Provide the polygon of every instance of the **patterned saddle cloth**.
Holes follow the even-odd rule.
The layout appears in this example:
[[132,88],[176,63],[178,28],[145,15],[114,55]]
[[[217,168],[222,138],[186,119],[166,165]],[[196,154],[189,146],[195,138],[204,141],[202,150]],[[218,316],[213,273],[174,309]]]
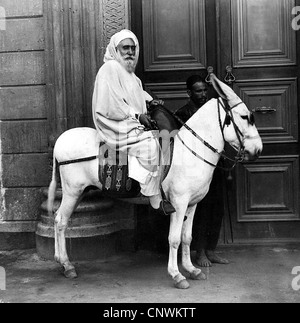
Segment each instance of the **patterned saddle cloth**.
[[[141,194],[141,189],[139,183],[129,177],[128,159],[128,155],[121,153],[117,153],[113,150],[107,149],[104,153],[105,158],[103,163],[103,158],[99,158],[99,182],[103,185],[103,189],[102,193],[107,196],[114,198],[120,198],[122,199],[139,197]],[[173,158],[173,153],[174,143],[172,142],[169,149],[167,153],[164,154],[165,161],[168,160],[169,162],[163,165],[162,177],[162,181],[166,178],[169,172],[171,163]],[[100,146],[100,152],[99,156],[103,156],[103,142]],[[116,156],[112,158],[108,156]],[[116,160],[118,162],[113,162]]]
[[105,146],[105,152],[103,148],[105,144],[101,142],[99,156],[103,156],[106,158],[100,158],[99,163],[99,179],[103,187],[103,194],[116,198],[134,198],[140,195],[140,186],[138,182],[128,177],[129,170],[128,167],[128,158],[127,154],[122,153],[114,151],[110,149]]

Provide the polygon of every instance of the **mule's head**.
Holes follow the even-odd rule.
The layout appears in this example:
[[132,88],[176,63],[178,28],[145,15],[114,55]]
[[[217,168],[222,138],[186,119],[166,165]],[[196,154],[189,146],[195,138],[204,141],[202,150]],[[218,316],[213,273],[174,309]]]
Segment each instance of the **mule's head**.
[[224,109],[226,115],[225,118],[224,137],[227,142],[235,149],[242,152],[243,156],[246,161],[254,161],[261,155],[263,148],[262,140],[255,125],[255,119],[253,114],[231,88],[222,82],[213,74],[211,78],[214,88],[223,100],[220,104],[222,105],[222,110]]

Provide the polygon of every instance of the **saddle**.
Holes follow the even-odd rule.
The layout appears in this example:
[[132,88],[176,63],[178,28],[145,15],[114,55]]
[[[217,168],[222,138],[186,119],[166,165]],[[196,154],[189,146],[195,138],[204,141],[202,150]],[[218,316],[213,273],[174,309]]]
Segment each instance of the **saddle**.
[[[140,194],[140,187],[139,183],[128,176],[129,172],[128,165],[128,158],[127,154],[112,150],[109,148],[102,142],[99,148],[99,156],[104,156],[105,158],[99,160],[105,160],[104,164],[99,163],[99,179],[103,187],[103,194],[116,198],[137,198]],[[161,105],[151,107],[149,111],[151,117],[155,122],[160,132],[159,141],[162,148],[162,155],[164,162],[161,182],[166,178],[171,167],[173,156],[174,140],[170,139],[170,133],[178,128],[178,124],[175,119],[169,111]],[[104,146],[106,150],[104,152]]]

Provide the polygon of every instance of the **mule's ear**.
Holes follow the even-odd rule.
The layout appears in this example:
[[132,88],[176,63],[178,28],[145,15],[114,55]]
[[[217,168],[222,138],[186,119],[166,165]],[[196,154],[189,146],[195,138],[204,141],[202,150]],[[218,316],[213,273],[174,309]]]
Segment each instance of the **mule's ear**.
[[220,82],[213,72],[210,77],[211,77],[212,84],[215,90],[221,98],[222,98],[226,100],[228,99],[222,88],[220,84]]
[[217,92],[222,98],[233,102],[237,101],[238,103],[240,100],[240,99],[237,95],[233,90],[233,89],[229,87],[229,86],[222,82],[213,74],[211,76],[212,83],[214,87]]

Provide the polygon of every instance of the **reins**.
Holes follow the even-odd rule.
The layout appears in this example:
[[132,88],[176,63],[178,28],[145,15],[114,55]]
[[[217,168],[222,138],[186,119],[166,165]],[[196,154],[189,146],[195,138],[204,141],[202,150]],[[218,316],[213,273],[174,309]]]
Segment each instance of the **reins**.
[[244,102],[241,102],[232,107],[226,108],[225,104],[221,103],[221,107],[222,106],[226,113],[225,121],[223,127],[222,125],[220,109],[220,99],[218,99],[218,110],[219,122],[222,135],[225,143],[226,142],[224,134],[224,129],[226,125],[226,119],[230,117],[230,122],[232,122],[234,126],[235,131],[240,144],[240,149],[235,159],[233,159],[227,156],[224,151],[220,152],[212,146],[185,123],[173,112],[166,109],[169,113],[171,113],[180,124],[190,132],[201,142],[214,153],[217,154],[225,160],[228,160],[234,163],[232,167],[228,168],[225,168],[218,165],[215,165],[205,159],[198,154],[189,147],[187,145],[180,136],[179,133],[177,135],[182,144],[195,156],[199,159],[211,166],[225,171],[232,171],[236,167],[238,163],[242,162],[244,159],[243,153],[244,149],[244,145],[241,137],[244,138],[244,136],[236,124],[233,117],[232,110],[242,104]]
[[[224,129],[226,125],[226,119],[230,117],[230,121],[228,125],[232,122],[237,136],[240,144],[240,149],[237,156],[233,159],[227,156],[224,151],[220,152],[215,148],[211,146],[208,142],[201,137],[190,127],[179,118],[174,112],[169,110],[165,107],[166,110],[185,128],[196,138],[201,142],[214,153],[217,154],[225,160],[228,160],[234,163],[232,167],[228,168],[222,167],[218,165],[215,165],[202,157],[190,148],[183,140],[180,136],[179,133],[177,134],[178,138],[185,147],[195,156],[207,164],[215,168],[221,169],[221,170],[230,172],[235,168],[237,164],[244,161],[243,150],[244,152],[244,146],[243,142],[241,138],[242,136],[244,139],[244,136],[239,128],[236,124],[233,117],[232,110],[236,108],[244,102],[240,102],[232,107],[227,107],[226,109],[226,104],[221,103],[218,97],[218,111],[220,127],[224,142],[226,142],[224,134]],[[223,108],[226,113],[226,116],[223,127],[222,125],[220,107],[220,103]]]
[[236,160],[234,164],[231,168],[227,168],[217,165],[214,164],[208,161],[202,157],[185,144],[185,143],[182,139],[179,134],[177,135],[182,144],[195,156],[199,159],[206,163],[207,164],[215,168],[221,169],[221,170],[230,172],[231,171],[235,168],[238,163],[242,161],[238,160]]

